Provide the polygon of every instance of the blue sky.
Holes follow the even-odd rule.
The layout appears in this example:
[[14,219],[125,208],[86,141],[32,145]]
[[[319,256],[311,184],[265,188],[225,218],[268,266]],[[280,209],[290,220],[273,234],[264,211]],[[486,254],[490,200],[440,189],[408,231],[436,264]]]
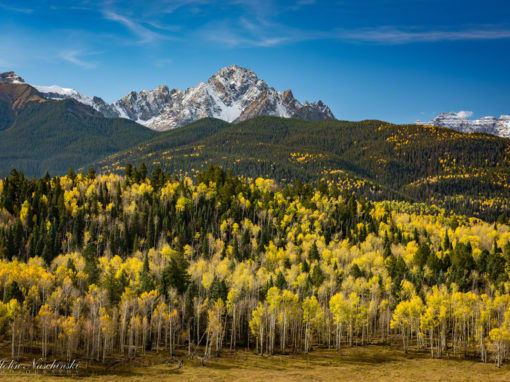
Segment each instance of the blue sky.
[[187,88],[205,80],[220,68],[234,63],[252,69],[278,91],[291,88],[298,99],[311,101],[321,99],[330,106],[337,118],[351,120],[380,119],[399,123],[430,119],[441,111],[471,110],[475,116],[510,114],[510,2],[506,0],[463,1],[443,0],[302,0],[288,1],[266,0],[193,0],[143,1],[49,0],[27,1],[0,0],[0,71],[14,70],[32,84],[71,87],[87,95],[99,95],[110,103],[132,90],[151,89],[162,83],[177,88]]

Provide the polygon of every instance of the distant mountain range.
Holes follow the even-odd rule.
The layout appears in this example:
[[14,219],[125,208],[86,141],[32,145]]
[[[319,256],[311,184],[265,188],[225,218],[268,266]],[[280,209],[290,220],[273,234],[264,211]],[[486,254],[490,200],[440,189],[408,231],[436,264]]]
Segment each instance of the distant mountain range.
[[470,120],[471,112],[444,112],[440,114],[431,121],[416,121],[415,124],[445,127],[458,131],[468,133],[477,132],[482,133],[486,133],[502,137],[510,138],[510,115],[502,115],[498,118],[489,116],[474,120]]
[[[86,96],[73,89],[61,87],[56,85],[46,86],[30,85],[39,92],[42,98],[50,100],[58,100],[73,99],[92,108],[107,118],[126,118],[157,131],[164,131],[183,126],[204,118],[214,118],[229,122],[239,122],[260,116],[272,116],[301,119],[311,121],[336,119],[330,108],[321,101],[311,103],[297,101],[290,89],[282,92],[271,87],[263,80],[259,79],[252,70],[232,65],[221,69],[207,80],[185,90],[171,89],[166,85],[161,85],[152,90],[133,91],[111,104],[106,103],[102,98]],[[456,112],[441,113],[431,121],[416,121],[415,124],[443,127],[466,133],[486,133],[502,137],[510,138],[510,115],[502,115],[498,118],[489,116],[474,120],[469,119],[471,112]],[[25,80],[13,72],[0,73],[0,83],[25,84]]]
[[[208,80],[186,90],[174,89],[170,90],[168,86],[162,85],[153,90],[133,91],[112,104],[107,104],[102,98],[86,96],[75,90],[54,85],[50,86],[31,85],[47,98],[54,100],[73,99],[83,104],[90,106],[107,118],[126,118],[157,131],[163,131],[182,126],[203,118],[211,117],[230,122],[238,122],[264,115],[288,118],[292,117],[307,120],[319,120],[336,119],[330,109],[321,100],[315,103],[301,102],[295,99],[291,90],[280,92],[269,86],[255,74],[252,70],[233,65],[221,69]],[[0,75],[0,82],[24,83],[23,79],[11,71]]]

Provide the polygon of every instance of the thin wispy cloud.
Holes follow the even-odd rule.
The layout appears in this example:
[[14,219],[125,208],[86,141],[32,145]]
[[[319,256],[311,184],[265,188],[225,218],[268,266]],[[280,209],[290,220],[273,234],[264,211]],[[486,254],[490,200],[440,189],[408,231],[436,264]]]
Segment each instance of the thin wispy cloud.
[[161,12],[168,13],[172,13],[181,8],[187,7],[196,12],[200,10],[200,6],[210,4],[215,1],[207,0],[175,0],[170,2],[165,2],[163,6],[159,8]]
[[[315,29],[293,24],[288,20],[288,16],[300,12],[304,12],[306,7],[316,7],[320,5],[317,0],[300,0],[284,3],[273,0],[229,0],[222,2],[215,0],[177,0],[169,2],[154,2],[136,10],[123,8],[123,2],[112,1],[101,12],[105,19],[118,23],[136,37],[134,44],[146,45],[168,39],[191,40],[195,38],[231,48],[250,47],[272,47],[303,42],[324,40],[371,44],[396,45],[450,41],[494,40],[510,38],[510,28],[487,25],[459,26],[455,29],[423,26],[381,26],[362,28]],[[209,21],[192,29],[186,28],[186,13],[182,14],[176,19],[173,13],[177,11],[191,11],[194,7],[198,7],[202,17],[211,16]],[[176,20],[182,26],[175,26]],[[141,4],[135,1],[138,7]]]
[[339,29],[331,31],[307,30],[291,27],[266,20],[251,21],[244,17],[236,22],[227,22],[211,24],[204,29],[203,37],[230,47],[250,46],[269,47],[285,44],[323,40],[336,40],[351,43],[364,43],[386,45],[396,45],[439,42],[448,41],[473,41],[510,39],[510,29],[491,27],[478,27],[453,30],[414,28],[410,30],[388,26],[373,28],[349,29]]
[[[248,47],[272,47],[284,44],[290,39],[286,34],[279,35],[275,34],[268,35],[265,29],[269,29],[266,23],[266,28],[260,26],[260,24],[251,22],[244,18],[242,18],[232,25],[227,22],[211,23],[205,26],[202,30],[198,32],[199,38],[231,48]],[[276,26],[273,30],[277,30]]]
[[308,6],[313,5],[316,3],[316,0],[299,0],[301,1],[297,1],[294,5],[289,8],[294,11],[295,11],[299,10],[304,7]]
[[163,31],[175,32],[179,31],[182,27],[178,25],[172,25],[161,23],[153,20],[149,20],[144,23],[156,29]]
[[457,30],[443,30],[439,29],[421,30],[422,31],[400,29],[393,27],[381,27],[379,28],[367,28],[355,30],[339,30],[335,37],[333,33],[332,37],[342,40],[357,42],[367,42],[385,44],[401,44],[452,41],[485,40],[491,40],[506,39],[510,38],[510,29],[482,28],[477,28]]
[[0,2],[0,8],[3,9],[13,12],[29,14],[34,12],[35,11],[31,8],[14,7],[10,5],[8,5],[2,2]]
[[120,23],[138,37],[137,43],[142,44],[147,44],[166,37],[160,34],[155,32],[132,19],[126,16],[116,13],[112,11],[103,11],[103,15],[106,19]]
[[92,53],[87,54],[82,51],[78,50],[70,50],[66,51],[62,51],[58,56],[65,61],[86,69],[92,69],[97,67],[97,63],[93,62],[85,61],[82,57],[92,55]]

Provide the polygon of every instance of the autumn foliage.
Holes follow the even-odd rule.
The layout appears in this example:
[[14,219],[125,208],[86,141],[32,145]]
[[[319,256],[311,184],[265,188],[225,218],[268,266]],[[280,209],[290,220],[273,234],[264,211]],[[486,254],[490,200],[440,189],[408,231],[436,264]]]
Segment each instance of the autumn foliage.
[[510,227],[503,222],[495,224],[401,202],[372,202],[356,197],[332,181],[322,188],[307,184],[279,187],[273,180],[237,178],[214,166],[199,174],[195,179],[174,177],[162,172],[127,166],[125,175],[68,172],[68,176],[30,180],[15,171],[0,183],[0,336],[8,343],[13,357],[20,357],[29,348],[39,348],[42,356],[84,357],[103,361],[114,354],[130,357],[150,351],[174,353],[178,348],[205,358],[244,346],[262,354],[309,352],[319,346],[337,348],[368,344],[377,340],[391,341],[397,337],[406,353],[411,347],[430,352],[431,357],[474,356],[501,364],[507,356],[510,345]]

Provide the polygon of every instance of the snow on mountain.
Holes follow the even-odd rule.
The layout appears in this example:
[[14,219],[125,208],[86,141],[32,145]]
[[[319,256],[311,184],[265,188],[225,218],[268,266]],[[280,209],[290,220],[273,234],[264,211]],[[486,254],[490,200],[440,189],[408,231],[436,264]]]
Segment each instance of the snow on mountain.
[[43,94],[45,98],[53,100],[58,100],[73,99],[83,104],[90,106],[108,118],[113,118],[120,117],[129,118],[121,114],[122,113],[112,105],[107,104],[104,100],[99,97],[89,97],[80,93],[74,89],[61,87],[56,85],[47,86],[31,85],[33,87]]
[[445,112],[441,113],[431,121],[416,121],[415,124],[445,127],[458,131],[468,133],[474,132],[485,133],[503,137],[510,138],[510,115],[502,115],[498,118],[492,116],[488,116],[473,120],[468,119],[470,118],[473,112],[459,111],[461,112]]
[[498,120],[496,124],[496,129],[498,133],[499,136],[504,137],[510,138],[510,115],[501,115]]
[[63,88],[59,86],[55,85],[49,86],[45,86],[31,85],[35,88],[40,92],[44,94],[46,98],[56,100],[60,100],[72,98],[82,103],[91,106],[95,105],[92,98],[81,94],[75,90],[70,88]]
[[170,90],[167,85],[161,85],[156,89],[137,92],[133,91],[112,104],[108,104],[99,97],[88,97],[72,89],[55,86],[33,86],[39,91],[44,94],[46,98],[58,100],[71,98],[92,107],[107,117],[118,117],[131,119],[152,129],[162,131],[185,125],[202,118],[210,117],[217,118],[230,122],[236,122],[262,115],[270,115],[288,118],[293,117],[307,119],[335,119],[330,109],[320,101],[316,103],[301,103],[295,99],[291,91],[280,92],[268,86],[266,82],[258,78],[254,72],[236,65],[232,65],[221,69],[207,81],[185,90],[174,89]]

